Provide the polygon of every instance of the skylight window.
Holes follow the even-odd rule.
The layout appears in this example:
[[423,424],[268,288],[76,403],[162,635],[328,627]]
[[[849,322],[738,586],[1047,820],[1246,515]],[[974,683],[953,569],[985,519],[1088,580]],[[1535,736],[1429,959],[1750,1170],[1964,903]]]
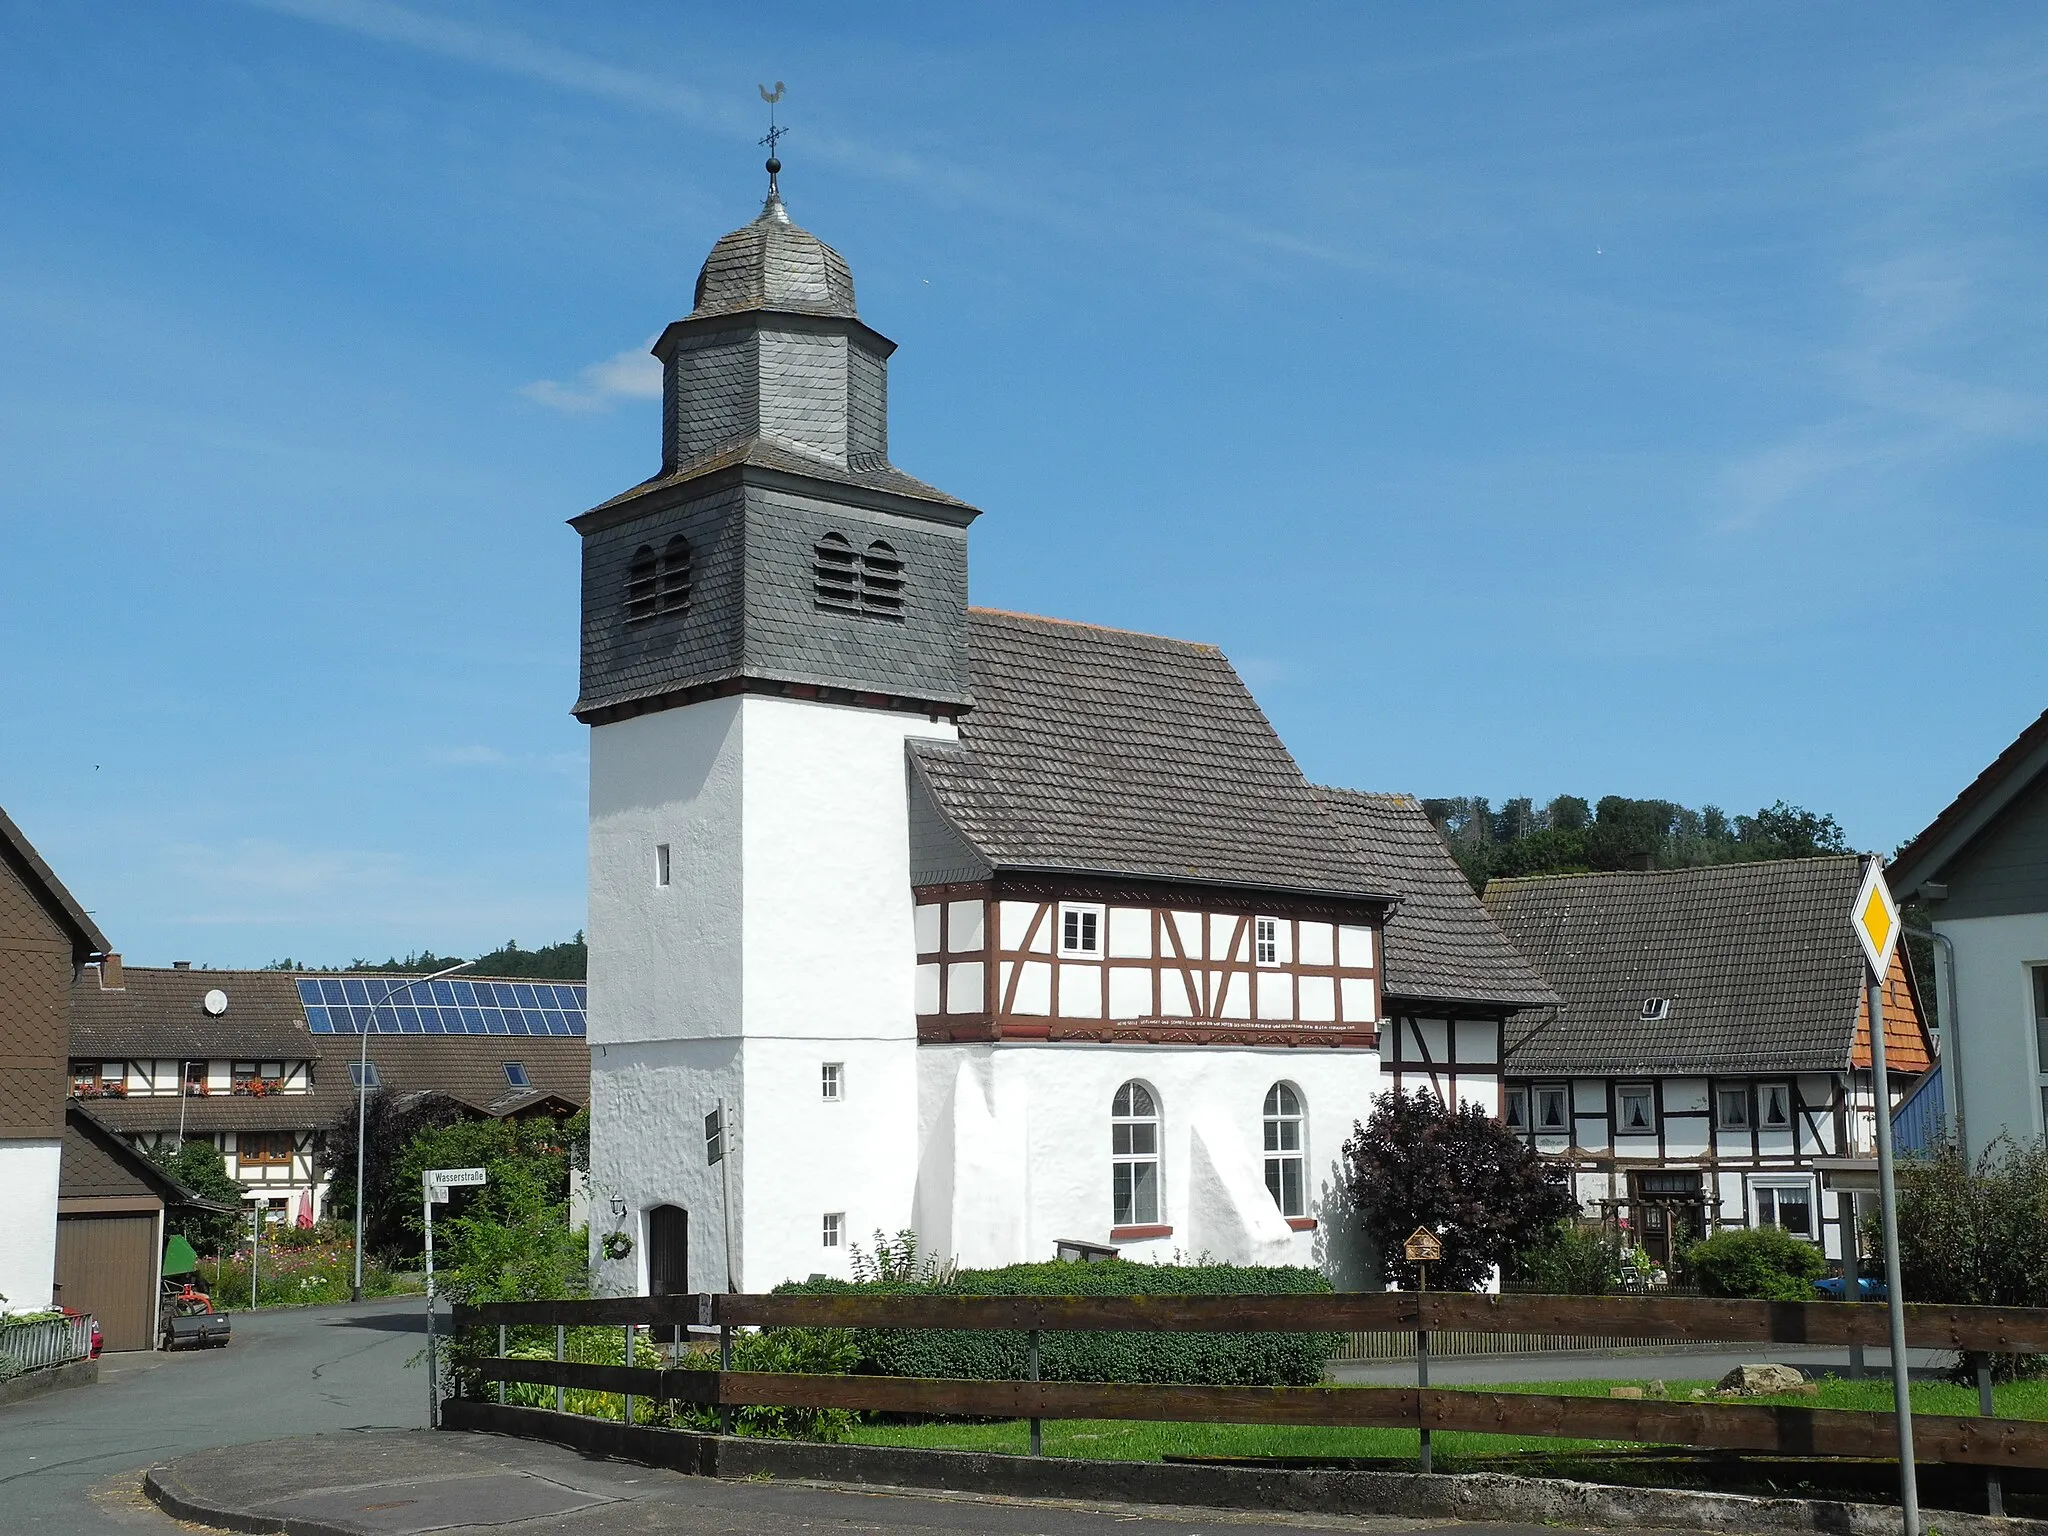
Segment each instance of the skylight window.
[[1670,998],[1654,997],[1643,1000],[1639,1017],[1646,1022],[1662,1021],[1668,1018],[1670,1005]]
[[516,1089],[525,1089],[531,1086],[527,1070],[522,1063],[514,1061],[502,1063],[503,1071],[509,1086]]

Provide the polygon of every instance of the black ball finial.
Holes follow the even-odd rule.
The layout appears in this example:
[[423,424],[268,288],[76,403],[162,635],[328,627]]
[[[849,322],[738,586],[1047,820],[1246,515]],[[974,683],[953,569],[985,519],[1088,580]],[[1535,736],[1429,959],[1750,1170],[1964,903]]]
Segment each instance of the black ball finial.
[[766,161],[766,170],[772,176],[778,175],[782,167],[779,159],[772,156]]

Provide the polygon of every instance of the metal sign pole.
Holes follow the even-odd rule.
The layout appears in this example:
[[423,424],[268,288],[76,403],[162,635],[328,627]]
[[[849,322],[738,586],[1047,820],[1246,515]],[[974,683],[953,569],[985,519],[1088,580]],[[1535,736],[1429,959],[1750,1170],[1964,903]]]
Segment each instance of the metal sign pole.
[[1902,1291],[1896,1217],[1892,1135],[1882,1008],[1882,979],[1874,968],[1866,966],[1866,994],[1870,1028],[1876,1139],[1879,1169],[1881,1227],[1888,1295],[1887,1306],[1892,1373],[1900,1464],[1900,1490],[1904,1536],[1919,1536],[1920,1527],[1909,1376],[1906,1352]]
[[[1429,1332],[1426,1326],[1419,1326],[1417,1332],[1417,1365],[1419,1444],[1419,1470],[1427,1475],[1433,1471],[1432,1432],[1424,1419],[1426,1395],[1429,1385]],[[1428,1261],[1419,1261],[1416,1266],[1418,1274],[1418,1324],[1425,1323]]]
[[435,1317],[433,1210],[436,1191],[429,1177],[423,1180],[423,1202],[425,1246],[426,1313],[427,1335],[427,1373],[430,1395],[428,1425],[430,1429],[438,1427],[438,1362]]
[[737,1293],[733,1246],[733,1232],[730,1166],[735,1145],[734,1132],[727,1101],[721,1098],[719,1102],[722,1212],[724,1233],[725,1265],[728,1293]]

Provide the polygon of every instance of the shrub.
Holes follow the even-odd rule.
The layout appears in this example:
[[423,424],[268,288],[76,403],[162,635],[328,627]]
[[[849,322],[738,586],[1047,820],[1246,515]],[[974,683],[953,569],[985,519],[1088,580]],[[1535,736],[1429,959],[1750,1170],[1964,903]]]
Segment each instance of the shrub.
[[[1047,1332],[1041,1336],[1040,1375],[1047,1380],[1220,1384],[1308,1385],[1318,1381],[1341,1336],[1330,1334],[1095,1333]],[[1169,1266],[1114,1260],[1096,1263],[1039,1263],[956,1273],[935,1279],[858,1282],[815,1280],[779,1286],[780,1294],[883,1293],[913,1295],[1105,1296],[1329,1293],[1330,1283],[1314,1270],[1216,1265]],[[855,1371],[898,1376],[1020,1380],[1028,1374],[1028,1335],[1023,1332],[861,1329],[851,1331]]]
[[1748,1298],[1781,1301],[1812,1301],[1818,1299],[1812,1283],[1827,1274],[1828,1264],[1820,1249],[1773,1226],[1725,1231],[1685,1250],[1683,1261],[1704,1295],[1729,1298]]
[[1622,1264],[1619,1234],[1604,1224],[1567,1220],[1558,1222],[1535,1243],[1517,1252],[1507,1267],[1507,1278],[1518,1290],[1557,1295],[1608,1295],[1622,1290]]
[[[1903,1160],[1898,1166],[1897,1223],[1903,1296],[1911,1301],[2037,1307],[2048,1306],[2048,1146],[2039,1141],[2020,1146],[2003,1137],[1984,1152],[1974,1169],[1954,1143],[1940,1145],[1931,1159]],[[1993,1371],[2001,1380],[2041,1371],[2043,1356],[1994,1355]]]
[[1381,1258],[1383,1278],[1390,1284],[1412,1283],[1411,1267],[1402,1256],[1402,1242],[1420,1226],[1435,1232],[1442,1240],[1443,1258],[1431,1266],[1430,1285],[1443,1290],[1471,1290],[1577,1209],[1561,1169],[1545,1163],[1519,1136],[1476,1104],[1448,1107],[1426,1090],[1410,1096],[1397,1089],[1378,1096],[1368,1122],[1357,1126],[1343,1148],[1346,1190]]

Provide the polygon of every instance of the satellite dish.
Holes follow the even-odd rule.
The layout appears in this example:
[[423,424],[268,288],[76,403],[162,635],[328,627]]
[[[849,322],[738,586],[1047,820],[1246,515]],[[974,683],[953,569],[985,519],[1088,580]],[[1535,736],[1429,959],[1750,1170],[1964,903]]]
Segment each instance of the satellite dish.
[[216,988],[208,991],[204,996],[202,1006],[208,1015],[216,1017],[224,1014],[228,1007],[228,998],[225,992]]

